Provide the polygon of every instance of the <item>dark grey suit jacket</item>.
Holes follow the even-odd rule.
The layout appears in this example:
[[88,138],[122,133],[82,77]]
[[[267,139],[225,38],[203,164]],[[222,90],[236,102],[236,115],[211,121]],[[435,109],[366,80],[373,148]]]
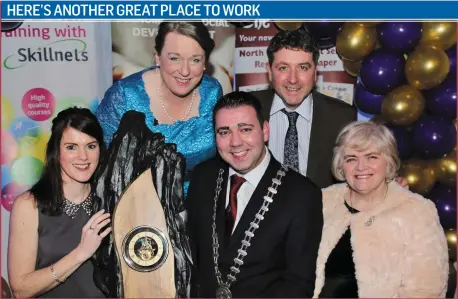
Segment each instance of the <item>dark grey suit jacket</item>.
[[[357,119],[357,112],[356,108],[345,103],[340,100],[322,94],[315,91],[313,93],[313,117],[311,131],[307,171],[307,176],[316,184],[321,188],[325,188],[336,182],[331,173],[331,166],[333,153],[333,149],[337,136],[343,127],[349,123]],[[274,90],[258,91],[251,93],[260,100],[263,107],[263,115],[266,120],[270,120],[270,111],[275,94]]]

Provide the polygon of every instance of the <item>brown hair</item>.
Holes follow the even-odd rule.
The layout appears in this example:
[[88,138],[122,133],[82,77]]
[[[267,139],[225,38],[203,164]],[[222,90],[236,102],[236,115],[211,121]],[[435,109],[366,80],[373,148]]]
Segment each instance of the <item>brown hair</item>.
[[191,38],[195,40],[202,48],[205,52],[206,60],[207,62],[211,53],[214,48],[215,44],[206,26],[201,22],[161,22],[158,28],[157,34],[155,38],[155,48],[156,52],[160,55],[164,45],[165,39],[167,34],[171,32],[175,32]]

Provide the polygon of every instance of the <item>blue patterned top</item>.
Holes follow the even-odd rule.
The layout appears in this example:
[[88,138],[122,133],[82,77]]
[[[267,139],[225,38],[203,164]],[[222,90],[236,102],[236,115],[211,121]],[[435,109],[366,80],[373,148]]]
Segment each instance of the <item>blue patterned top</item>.
[[117,130],[121,119],[124,113],[128,111],[133,110],[144,113],[147,127],[152,131],[162,133],[165,137],[167,143],[175,143],[179,152],[183,154],[186,159],[186,168],[184,188],[185,195],[187,193],[191,171],[199,163],[213,157],[216,153],[215,139],[212,122],[212,110],[219,99],[222,95],[222,88],[220,84],[216,79],[205,74],[199,87],[200,100],[199,109],[199,116],[183,121],[179,120],[172,124],[160,124],[154,125],[155,118],[150,109],[150,100],[145,88],[144,82],[142,77],[143,73],[156,67],[154,66],[133,74],[121,80],[114,83],[106,92],[96,112],[97,117],[102,126],[104,133],[104,139],[108,147],[114,134]]

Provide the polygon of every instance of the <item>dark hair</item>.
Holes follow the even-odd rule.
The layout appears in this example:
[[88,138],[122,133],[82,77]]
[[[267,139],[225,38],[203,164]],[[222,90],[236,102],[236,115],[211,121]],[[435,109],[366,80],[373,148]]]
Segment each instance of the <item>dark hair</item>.
[[218,111],[224,108],[237,108],[241,106],[250,106],[254,108],[256,112],[258,120],[262,128],[265,120],[263,116],[263,109],[261,104],[259,100],[253,95],[247,92],[239,91],[235,91],[222,96],[216,104],[213,110],[213,127],[215,127],[215,117]]
[[271,40],[267,49],[267,53],[269,64],[272,65],[274,58],[274,54],[278,51],[285,48],[288,49],[301,50],[305,52],[312,53],[315,65],[317,65],[320,53],[319,49],[313,37],[304,29],[300,28],[295,30],[283,30],[278,32]]
[[206,62],[215,46],[214,40],[212,39],[208,30],[206,26],[201,22],[161,22],[159,25],[157,34],[155,38],[155,48],[156,52],[160,55],[162,51],[165,41],[166,35],[171,32],[175,32],[191,38],[195,40],[202,48],[205,52]]
[[51,136],[47,144],[44,168],[41,176],[37,183],[30,189],[30,193],[33,195],[39,210],[46,215],[58,215],[62,212],[61,208],[64,197],[63,190],[63,184],[60,161],[60,144],[64,130],[69,127],[73,128],[94,138],[99,142],[100,154],[99,163],[94,173],[92,179],[96,176],[103,163],[105,149],[105,145],[103,137],[103,131],[96,117],[89,109],[73,107],[60,111],[52,122]]

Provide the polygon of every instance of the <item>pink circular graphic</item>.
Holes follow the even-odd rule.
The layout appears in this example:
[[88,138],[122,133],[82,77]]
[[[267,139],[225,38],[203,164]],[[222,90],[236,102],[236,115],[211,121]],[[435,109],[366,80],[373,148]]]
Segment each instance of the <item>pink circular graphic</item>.
[[55,107],[55,101],[54,97],[51,92],[46,89],[42,88],[33,88],[28,91],[24,96],[22,100],[22,108],[25,114],[31,119],[37,121],[44,121],[48,119],[53,115]]
[[29,188],[25,185],[23,185],[14,182],[7,184],[2,190],[2,194],[1,203],[4,208],[8,211],[11,212],[12,207],[15,199],[21,194],[27,190]]
[[1,130],[1,164],[6,164],[10,163],[17,157],[18,153],[18,145],[16,140],[10,132],[5,130]]

